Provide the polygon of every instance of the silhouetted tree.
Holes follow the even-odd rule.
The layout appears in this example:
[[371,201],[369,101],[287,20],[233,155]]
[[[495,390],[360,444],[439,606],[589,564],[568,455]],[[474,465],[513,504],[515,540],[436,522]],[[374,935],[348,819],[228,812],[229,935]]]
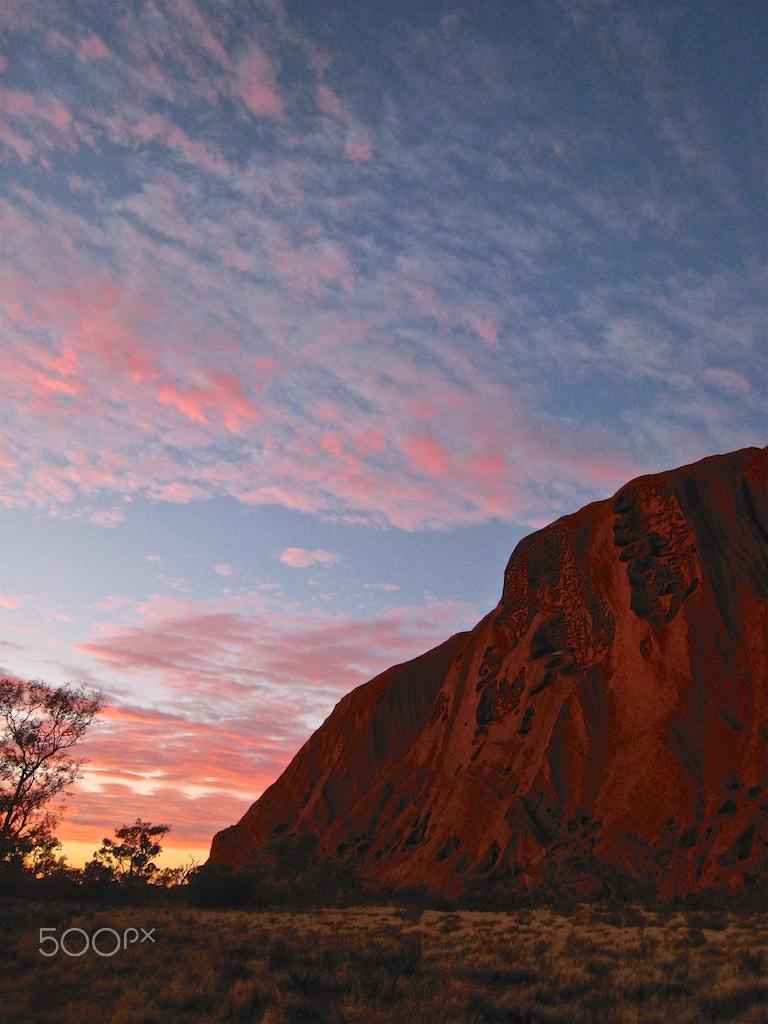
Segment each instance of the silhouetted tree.
[[27,860],[37,850],[43,857],[59,845],[53,833],[59,817],[47,808],[52,800],[80,778],[85,761],[71,757],[69,751],[80,740],[93,719],[103,708],[102,695],[66,685],[54,688],[40,680],[26,681],[3,677],[0,681],[0,724],[2,731],[0,742],[0,862]]
[[190,877],[196,872],[200,865],[200,862],[192,856],[186,863],[172,868],[167,867],[158,871],[154,879],[155,884],[168,888],[173,888],[184,885],[189,883]]
[[153,859],[162,852],[162,846],[159,841],[171,828],[167,825],[154,825],[137,818],[133,825],[123,826],[115,831],[115,836],[120,843],[108,838],[103,839],[101,848],[94,854],[94,858],[85,867],[98,874],[99,866],[109,869],[118,880],[129,883],[145,884],[151,881],[159,870]]
[[32,874],[39,878],[45,878],[62,873],[66,873],[72,870],[67,865],[65,857],[59,854],[62,845],[55,836],[42,834],[37,837],[35,844],[27,855],[27,865]]

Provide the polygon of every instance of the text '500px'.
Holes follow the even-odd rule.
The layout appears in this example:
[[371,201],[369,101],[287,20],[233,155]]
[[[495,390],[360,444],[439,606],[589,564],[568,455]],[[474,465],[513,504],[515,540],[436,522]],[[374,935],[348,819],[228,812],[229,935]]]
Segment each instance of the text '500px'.
[[109,927],[100,928],[91,934],[78,927],[70,927],[61,934],[60,938],[56,936],[57,927],[40,928],[39,951],[43,956],[52,957],[61,952],[70,957],[78,957],[84,955],[89,949],[103,957],[110,957],[136,943],[150,942],[155,944],[154,928],[149,929],[129,927],[121,932]]

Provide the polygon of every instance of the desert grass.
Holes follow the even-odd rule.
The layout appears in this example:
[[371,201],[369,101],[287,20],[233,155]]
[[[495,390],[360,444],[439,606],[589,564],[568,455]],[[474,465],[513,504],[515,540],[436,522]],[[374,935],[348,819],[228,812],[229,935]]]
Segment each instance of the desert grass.
[[[763,914],[740,911],[680,911],[627,907],[582,906],[566,914],[543,908],[502,912],[417,910],[385,906],[299,911],[219,911],[172,907],[107,907],[37,904],[8,899],[0,901],[0,1020],[20,1024],[198,1024],[225,1022],[283,1024],[648,1024],[768,1023],[768,922]],[[122,936],[126,929],[151,930],[154,941],[132,942],[111,956],[100,956],[89,949],[80,956],[40,954],[39,928],[58,938],[69,929],[79,928],[89,936],[109,927]],[[70,932],[67,942],[74,953],[84,946],[82,933]],[[114,937],[103,932],[102,950],[109,950]]]

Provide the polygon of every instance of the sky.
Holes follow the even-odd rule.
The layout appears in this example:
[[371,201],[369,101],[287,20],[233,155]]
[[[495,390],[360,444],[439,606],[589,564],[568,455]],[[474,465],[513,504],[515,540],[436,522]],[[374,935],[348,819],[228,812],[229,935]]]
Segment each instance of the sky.
[[305,0],[3,0],[0,16],[2,511],[2,672],[98,688],[107,706],[78,749],[89,765],[68,800],[58,834],[72,863],[136,817],[172,826],[165,842],[170,862],[206,857],[213,833],[239,819],[348,690],[477,622],[500,599],[505,563],[520,538],[591,501],[607,498],[632,477],[765,441],[766,244],[765,169],[768,92],[763,66],[768,10],[764,3],[591,0],[312,2]]

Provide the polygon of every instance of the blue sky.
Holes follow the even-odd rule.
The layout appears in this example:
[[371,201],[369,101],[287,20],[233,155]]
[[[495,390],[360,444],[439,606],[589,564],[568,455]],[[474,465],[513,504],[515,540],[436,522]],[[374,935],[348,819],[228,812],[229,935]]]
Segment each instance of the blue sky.
[[139,0],[116,6],[70,0],[4,0],[2,111],[2,669],[9,674],[92,684],[104,690],[109,710],[85,743],[89,772],[71,798],[60,835],[96,848],[104,834],[137,816],[170,823],[177,850],[203,850],[214,831],[236,820],[349,688],[476,622],[498,600],[506,560],[520,537],[639,475],[765,440],[765,10],[763,3],[625,3],[608,0],[448,3]]

